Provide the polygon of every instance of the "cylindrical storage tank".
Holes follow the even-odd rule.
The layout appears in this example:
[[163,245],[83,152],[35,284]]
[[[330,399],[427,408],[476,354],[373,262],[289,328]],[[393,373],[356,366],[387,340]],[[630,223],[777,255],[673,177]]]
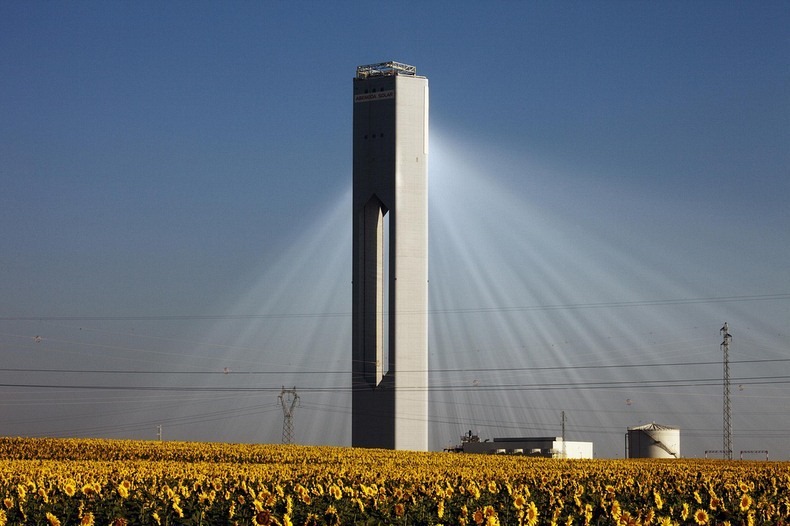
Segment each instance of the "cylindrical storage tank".
[[654,423],[633,427],[629,427],[627,436],[628,452],[628,458],[680,458],[680,429],[678,428]]

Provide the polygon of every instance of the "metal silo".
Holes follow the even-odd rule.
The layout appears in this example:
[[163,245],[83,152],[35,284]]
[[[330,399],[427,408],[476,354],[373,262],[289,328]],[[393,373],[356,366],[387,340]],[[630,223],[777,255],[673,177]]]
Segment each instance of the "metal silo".
[[628,428],[626,439],[626,453],[628,458],[680,458],[680,428],[658,424],[654,423]]

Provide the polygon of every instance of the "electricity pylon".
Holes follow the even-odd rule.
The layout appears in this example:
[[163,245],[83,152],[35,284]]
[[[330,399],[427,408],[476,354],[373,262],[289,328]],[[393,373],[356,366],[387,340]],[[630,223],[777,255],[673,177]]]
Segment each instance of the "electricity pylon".
[[723,355],[723,381],[724,385],[723,390],[723,447],[725,458],[732,461],[732,435],[731,414],[730,391],[729,358],[729,344],[732,337],[729,333],[726,321],[720,331],[723,339],[720,345]]
[[294,389],[286,389],[285,389],[284,385],[278,398],[282,406],[284,416],[282,436],[282,444],[291,444],[293,440],[293,414],[295,409],[299,404],[299,397],[294,386]]
[[563,459],[567,458],[566,435],[566,419],[565,412],[564,409],[561,413],[562,429],[562,457]]

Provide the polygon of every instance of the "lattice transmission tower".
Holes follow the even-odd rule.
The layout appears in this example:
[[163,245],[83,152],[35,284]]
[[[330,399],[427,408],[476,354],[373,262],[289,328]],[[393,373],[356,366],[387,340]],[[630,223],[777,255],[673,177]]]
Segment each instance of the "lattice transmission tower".
[[723,355],[723,449],[726,460],[732,460],[732,434],[731,413],[730,390],[729,357],[729,345],[732,337],[729,332],[728,324],[725,322],[720,331],[722,335],[722,342],[720,345]]
[[282,444],[292,444],[294,432],[293,429],[293,414],[295,410],[299,405],[299,397],[294,386],[294,389],[287,389],[283,386],[280,394],[278,398],[282,406],[284,418],[283,422],[282,439]]

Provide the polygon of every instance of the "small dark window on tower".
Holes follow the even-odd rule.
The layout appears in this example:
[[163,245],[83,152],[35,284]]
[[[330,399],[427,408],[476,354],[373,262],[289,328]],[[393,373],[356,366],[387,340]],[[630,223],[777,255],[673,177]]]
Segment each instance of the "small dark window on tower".
[[381,138],[385,137],[384,136],[384,134],[382,133],[378,136]]

